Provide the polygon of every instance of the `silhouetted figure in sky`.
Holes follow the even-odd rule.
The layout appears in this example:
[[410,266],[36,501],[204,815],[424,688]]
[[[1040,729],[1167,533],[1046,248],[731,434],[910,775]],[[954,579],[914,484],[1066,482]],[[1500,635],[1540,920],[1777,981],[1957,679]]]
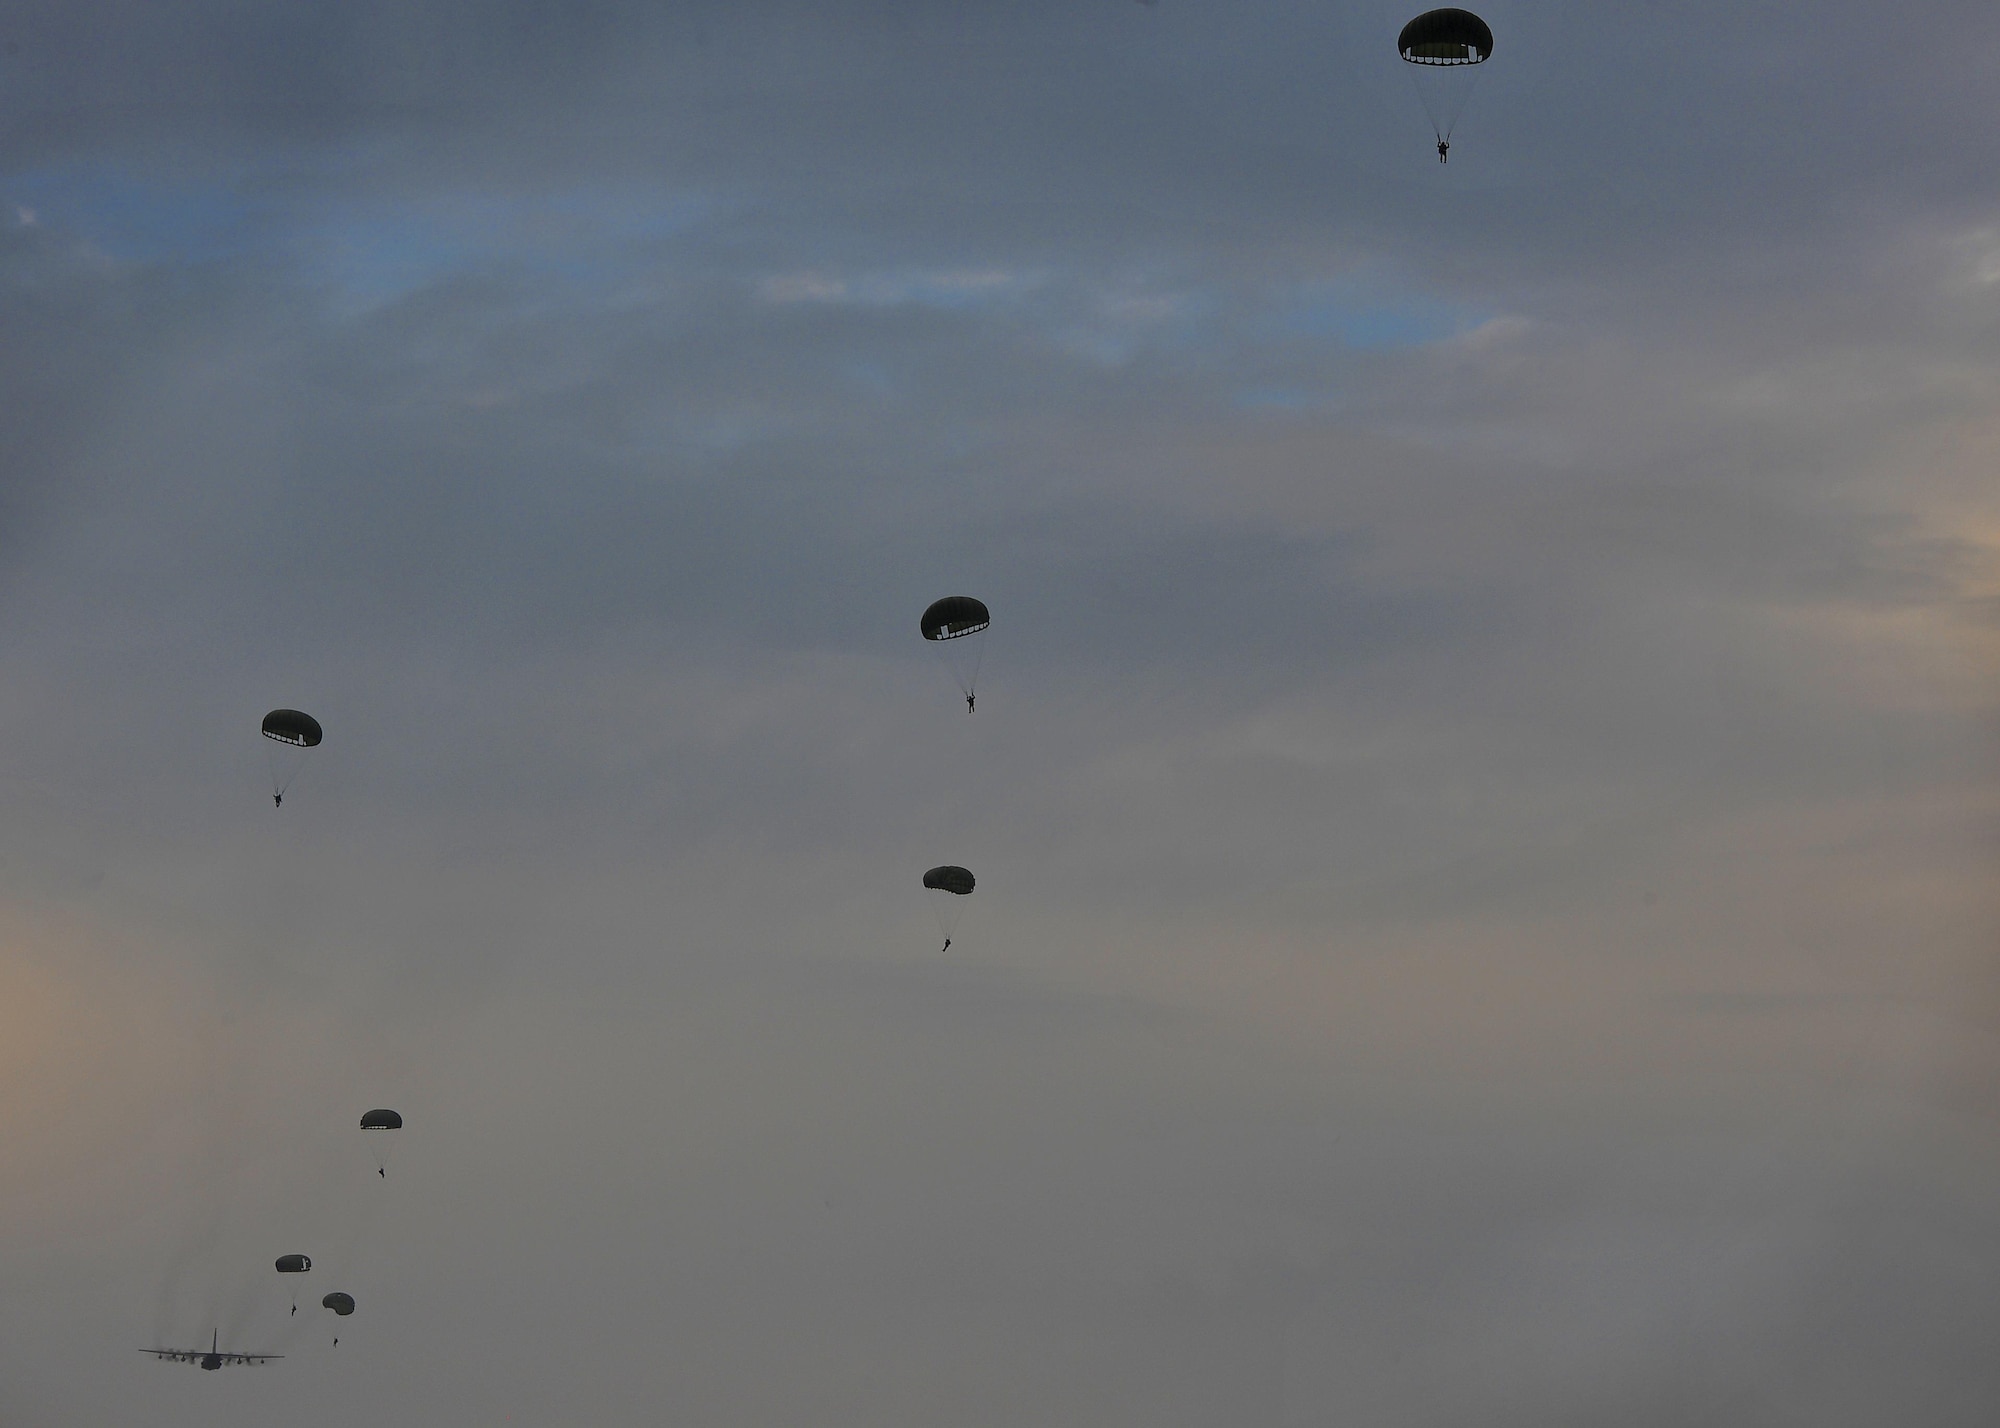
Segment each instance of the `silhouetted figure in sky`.
[[1438,142],[1437,147],[1439,158],[1442,164],[1448,162],[1449,141],[1441,138]]

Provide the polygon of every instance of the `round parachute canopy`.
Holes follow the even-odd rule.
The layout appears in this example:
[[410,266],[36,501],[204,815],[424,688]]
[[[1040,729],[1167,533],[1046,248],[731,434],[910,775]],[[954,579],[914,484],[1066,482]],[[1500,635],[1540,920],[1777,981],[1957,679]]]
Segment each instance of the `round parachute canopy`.
[[278,1258],[275,1263],[276,1272],[283,1274],[303,1273],[311,1270],[312,1262],[308,1256],[301,1254],[288,1254]]
[[923,886],[928,889],[941,890],[960,896],[969,895],[974,889],[976,882],[973,874],[967,868],[951,865],[943,865],[928,870],[923,876]]
[[344,1316],[351,1315],[355,1309],[355,1302],[351,1295],[341,1292],[334,1292],[326,1295],[322,1301],[323,1307],[333,1310],[337,1315]]
[[1485,21],[1468,11],[1456,8],[1444,8],[1427,12],[1410,21],[1399,34],[1398,51],[1405,61],[1414,64],[1440,66],[1472,65],[1484,62],[1493,52],[1493,35]]
[[376,1109],[368,1112],[361,1118],[360,1128],[364,1130],[393,1130],[402,1128],[403,1120],[399,1113],[391,1109]]
[[309,748],[318,746],[322,742],[323,732],[321,726],[314,717],[301,711],[288,709],[275,709],[263,718],[262,731],[264,737],[296,747]]
[[951,640],[983,631],[990,625],[990,614],[986,605],[974,597],[952,596],[937,600],[923,612],[920,628],[924,639],[931,641]]

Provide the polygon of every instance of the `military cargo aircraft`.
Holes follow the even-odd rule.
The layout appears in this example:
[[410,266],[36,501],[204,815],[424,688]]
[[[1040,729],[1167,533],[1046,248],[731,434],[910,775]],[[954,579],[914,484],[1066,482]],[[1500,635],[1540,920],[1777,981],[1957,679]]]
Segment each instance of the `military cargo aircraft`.
[[166,1361],[196,1363],[204,1370],[215,1371],[227,1364],[240,1364],[259,1365],[284,1356],[271,1354],[249,1354],[219,1351],[219,1328],[212,1337],[211,1349],[207,1351],[157,1348],[140,1350]]

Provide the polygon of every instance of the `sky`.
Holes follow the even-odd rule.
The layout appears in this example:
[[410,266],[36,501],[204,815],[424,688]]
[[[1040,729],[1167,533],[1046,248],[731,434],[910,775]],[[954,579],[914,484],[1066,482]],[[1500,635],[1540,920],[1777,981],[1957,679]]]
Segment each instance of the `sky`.
[[[624,0],[23,0],[0,16],[0,1423],[819,1426],[823,1428],[1317,1428],[1985,1424],[2000,1393],[2000,432],[2000,11],[1981,3],[1485,4],[1496,39],[1443,164],[1393,39],[1410,12],[1370,0],[631,2]],[[962,592],[991,606],[975,714],[916,630],[926,604]],[[305,708],[327,732],[275,809],[261,715]],[[209,1375],[134,1353],[210,1337],[283,1360]],[[979,877],[944,952],[921,872],[945,862]],[[377,1105],[405,1115],[384,1173],[357,1120]],[[297,1315],[273,1259],[313,1256]]]

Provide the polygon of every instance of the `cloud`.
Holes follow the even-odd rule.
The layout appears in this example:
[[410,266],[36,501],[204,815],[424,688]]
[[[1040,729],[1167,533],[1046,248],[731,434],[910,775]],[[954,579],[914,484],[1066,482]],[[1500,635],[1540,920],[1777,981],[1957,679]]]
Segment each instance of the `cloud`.
[[[633,1418],[886,1422],[1768,1421],[1949,1421],[1992,1397],[1981,1303],[1996,1245],[1978,1102],[1991,1085],[1994,365],[1985,8],[1828,6],[1806,34],[1777,12],[1500,7],[1500,51],[1441,167],[1386,43],[1406,14],[1381,7],[857,4],[40,8],[0,36],[0,393],[0,921],[15,1029],[0,1074],[11,1135],[0,1298],[26,1365],[0,1411],[25,1423]],[[362,1304],[337,1353],[312,1328],[265,1379],[103,1368],[151,1334],[295,1332],[256,1297],[276,1244],[326,1253]],[[961,590],[994,607],[978,715],[968,716],[912,629],[930,599]],[[278,704],[318,713],[328,740],[275,811],[253,723]],[[946,858],[981,878],[949,959],[939,960],[916,880]],[[372,1104],[410,1117],[391,1179],[345,1153]]]

